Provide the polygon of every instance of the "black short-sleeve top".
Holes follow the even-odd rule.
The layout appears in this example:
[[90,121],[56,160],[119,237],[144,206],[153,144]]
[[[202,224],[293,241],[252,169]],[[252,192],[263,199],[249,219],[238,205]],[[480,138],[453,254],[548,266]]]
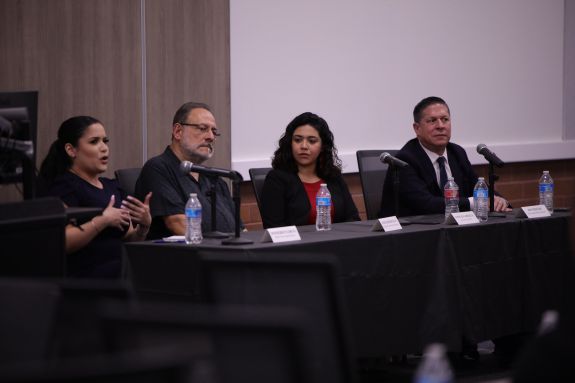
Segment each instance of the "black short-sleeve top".
[[[67,275],[77,277],[116,278],[120,276],[121,270],[121,259],[123,248],[122,240],[127,231],[115,228],[109,227],[102,230],[87,246],[67,256]],[[119,208],[126,195],[119,187],[116,180],[101,177],[102,189],[91,184],[80,177],[70,172],[67,172],[57,177],[49,189],[48,195],[58,197],[69,207],[95,207],[105,209],[113,194],[115,198],[114,207]]]

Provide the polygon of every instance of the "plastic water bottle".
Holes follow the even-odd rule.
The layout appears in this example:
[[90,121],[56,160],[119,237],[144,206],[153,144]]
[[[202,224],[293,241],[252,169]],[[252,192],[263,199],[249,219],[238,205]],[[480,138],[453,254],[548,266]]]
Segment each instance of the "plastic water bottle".
[[553,211],[553,202],[554,184],[553,180],[550,175],[549,171],[545,170],[543,173],[539,181],[539,205],[545,205],[549,212],[552,213]]
[[316,231],[322,231],[331,230],[331,195],[328,189],[326,184],[322,183],[318,192],[316,196]]
[[455,182],[453,177],[449,177],[447,182],[444,187],[445,209],[445,218],[448,218],[449,214],[459,212],[459,187]]
[[453,382],[453,373],[446,357],[446,350],[443,344],[435,343],[426,347],[423,357],[423,359],[416,371],[413,381],[415,383],[449,383]]
[[185,240],[187,244],[197,244],[201,243],[203,238],[202,233],[202,207],[196,193],[191,193],[188,201],[185,207],[186,223],[186,227]]
[[479,177],[477,182],[474,188],[473,196],[474,202],[474,213],[480,222],[484,222],[488,220],[489,204],[489,196],[488,187],[483,177]]

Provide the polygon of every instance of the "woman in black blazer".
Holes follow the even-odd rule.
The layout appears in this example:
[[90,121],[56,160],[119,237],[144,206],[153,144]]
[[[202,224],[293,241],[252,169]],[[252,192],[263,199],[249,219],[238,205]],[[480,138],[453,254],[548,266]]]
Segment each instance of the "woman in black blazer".
[[360,220],[358,212],[341,173],[341,161],[337,155],[337,150],[334,145],[333,135],[324,119],[310,112],[306,112],[298,116],[288,124],[272,160],[272,169],[268,174],[264,183],[262,194],[262,219],[264,228],[297,225],[315,224],[316,211],[315,204],[315,196],[321,183],[326,183],[331,194],[332,202],[332,223]]

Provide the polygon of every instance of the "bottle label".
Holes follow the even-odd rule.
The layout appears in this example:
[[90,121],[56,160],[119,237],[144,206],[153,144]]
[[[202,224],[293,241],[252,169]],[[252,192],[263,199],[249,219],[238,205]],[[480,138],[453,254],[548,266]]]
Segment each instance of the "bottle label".
[[186,208],[185,211],[186,217],[189,218],[201,218],[202,214],[202,210],[197,208]]
[[553,184],[540,184],[539,186],[539,190],[541,193],[548,192],[553,192],[554,186]]
[[475,189],[474,192],[474,198],[488,198],[488,189]]
[[331,199],[328,197],[316,197],[316,205],[319,206],[331,206]]
[[458,198],[459,196],[459,190],[457,189],[445,189],[444,192],[444,197],[447,199],[454,198]]

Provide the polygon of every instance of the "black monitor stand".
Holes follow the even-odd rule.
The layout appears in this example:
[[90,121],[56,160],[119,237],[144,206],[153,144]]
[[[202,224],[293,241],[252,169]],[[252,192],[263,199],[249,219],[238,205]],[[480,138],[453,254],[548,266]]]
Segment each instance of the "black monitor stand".
[[241,238],[240,235],[241,228],[240,225],[240,210],[241,204],[240,187],[240,183],[242,180],[241,174],[234,172],[236,175],[236,177],[232,179],[233,185],[233,198],[235,205],[235,236],[232,238],[226,239],[222,241],[222,245],[239,245],[252,244],[253,241],[245,238]]
[[398,218],[400,217],[399,206],[399,192],[400,182],[399,173],[401,169],[393,164],[389,164],[389,171],[391,172],[393,180],[394,207],[395,214],[398,219],[399,223],[403,226],[413,223],[407,219],[403,218]]
[[399,174],[399,169],[392,165],[388,165],[390,166],[390,170],[392,174],[393,180],[394,202],[394,211],[397,217],[398,215],[399,217],[399,187],[400,183]]
[[219,239],[228,238],[233,234],[229,233],[224,233],[217,230],[216,214],[217,212],[217,198],[216,185],[218,177],[216,176],[208,176],[210,183],[210,191],[207,193],[211,200],[211,231],[204,233],[202,237],[209,238],[214,238]]
[[488,188],[490,203],[490,210],[488,216],[491,217],[506,217],[506,213],[496,212],[494,211],[495,183],[499,178],[499,176],[495,174],[495,170],[492,162],[489,162],[489,172],[488,176],[489,182]]

